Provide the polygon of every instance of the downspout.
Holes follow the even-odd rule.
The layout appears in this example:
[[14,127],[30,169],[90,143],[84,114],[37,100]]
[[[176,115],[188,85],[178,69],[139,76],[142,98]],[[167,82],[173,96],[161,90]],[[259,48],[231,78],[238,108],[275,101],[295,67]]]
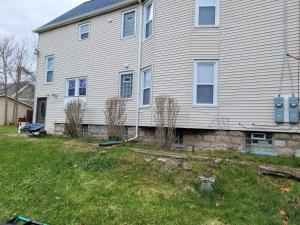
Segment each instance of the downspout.
[[140,26],[139,47],[138,70],[138,76],[137,83],[138,81],[137,88],[137,95],[136,114],[136,118],[135,135],[134,137],[129,139],[128,142],[131,141],[135,140],[138,138],[139,134],[139,112],[140,94],[140,80],[141,72],[140,67],[141,69],[142,51],[142,43],[143,25],[143,13],[142,0],[139,0],[140,6]]

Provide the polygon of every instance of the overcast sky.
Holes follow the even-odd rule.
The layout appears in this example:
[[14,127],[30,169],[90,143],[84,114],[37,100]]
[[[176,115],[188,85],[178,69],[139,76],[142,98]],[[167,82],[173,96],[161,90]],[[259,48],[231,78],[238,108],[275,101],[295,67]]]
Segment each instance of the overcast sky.
[[0,36],[5,35],[14,35],[17,40],[20,40],[25,37],[32,38],[32,30],[33,30],[43,25],[53,19],[83,2],[88,0],[0,0]]

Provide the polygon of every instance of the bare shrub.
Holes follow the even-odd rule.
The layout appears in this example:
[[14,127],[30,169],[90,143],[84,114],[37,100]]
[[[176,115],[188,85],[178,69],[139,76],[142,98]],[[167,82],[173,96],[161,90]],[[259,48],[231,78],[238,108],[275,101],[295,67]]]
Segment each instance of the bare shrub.
[[155,112],[156,130],[156,138],[157,142],[161,148],[171,149],[172,145],[175,141],[175,132],[177,120],[179,109],[176,99],[173,98],[168,96],[159,96],[155,98],[156,108]]
[[109,98],[106,102],[106,108],[105,115],[106,117],[107,135],[110,140],[122,140],[124,137],[126,118],[127,120],[126,111],[126,101],[122,99],[118,98]]
[[80,136],[83,117],[85,112],[85,105],[82,101],[78,99],[79,100],[74,100],[68,103],[65,110],[66,118],[65,134],[72,136],[70,137],[76,137]]

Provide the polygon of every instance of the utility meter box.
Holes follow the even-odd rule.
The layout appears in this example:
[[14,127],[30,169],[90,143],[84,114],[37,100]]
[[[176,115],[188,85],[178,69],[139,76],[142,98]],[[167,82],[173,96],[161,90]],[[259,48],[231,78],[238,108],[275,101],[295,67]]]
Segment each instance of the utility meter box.
[[299,98],[297,97],[289,97],[289,121],[291,124],[298,123],[299,121]]
[[274,103],[275,105],[275,122],[278,123],[284,123],[284,97],[275,97]]

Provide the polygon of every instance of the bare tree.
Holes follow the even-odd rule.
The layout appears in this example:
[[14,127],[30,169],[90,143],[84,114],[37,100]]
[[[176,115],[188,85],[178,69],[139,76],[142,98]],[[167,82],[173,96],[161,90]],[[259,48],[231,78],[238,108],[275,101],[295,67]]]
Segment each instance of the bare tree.
[[69,135],[74,138],[80,136],[81,132],[81,128],[84,114],[86,110],[85,105],[82,101],[78,99],[79,100],[74,100],[67,104],[65,111],[66,117],[65,133],[68,135]]
[[25,39],[21,42],[16,44],[13,56],[13,70],[10,70],[10,77],[13,81],[15,90],[14,101],[13,120],[16,125],[18,121],[18,115],[19,109],[18,111],[19,101],[19,94],[21,87],[21,82],[23,82],[30,81],[32,77],[33,72],[30,72],[30,65],[31,61],[27,44],[28,43],[27,39]]
[[13,57],[13,53],[15,49],[15,44],[14,37],[10,37],[6,37],[0,38],[0,73],[4,88],[5,105],[4,114],[4,125],[7,125],[8,121],[7,117],[8,105],[8,82],[9,74],[12,68]]
[[107,134],[110,140],[121,140],[124,138],[124,134],[126,119],[127,119],[126,112],[126,101],[122,99],[118,98],[109,98],[106,102],[106,109],[105,114],[106,118]]
[[179,108],[177,102],[174,98],[167,96],[159,96],[155,98],[156,108],[155,114],[156,128],[156,137],[157,141],[161,148],[171,149],[172,145],[175,141],[175,134],[177,119],[179,111]]

